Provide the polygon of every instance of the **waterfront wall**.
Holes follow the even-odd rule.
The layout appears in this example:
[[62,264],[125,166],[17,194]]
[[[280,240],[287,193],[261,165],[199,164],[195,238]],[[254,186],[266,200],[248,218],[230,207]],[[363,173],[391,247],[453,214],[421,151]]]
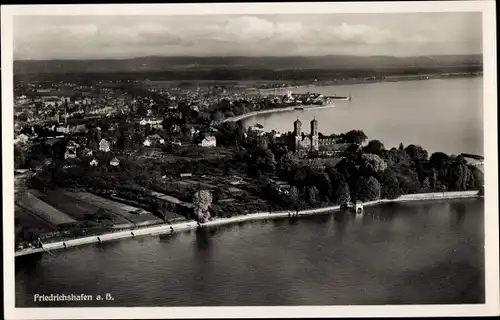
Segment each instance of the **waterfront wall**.
[[326,108],[330,108],[335,106],[335,104],[331,104],[327,105],[314,105],[298,106],[294,106],[288,107],[263,110],[249,112],[244,114],[233,117],[227,118],[221,121],[221,123],[232,121],[235,122],[248,118],[255,116],[264,114],[281,112],[294,111],[296,107],[297,108],[304,108],[304,110],[308,110]]
[[[104,234],[97,236],[91,236],[44,244],[42,248],[33,248],[16,251],[15,256],[21,256],[46,251],[68,248],[81,245],[108,241],[146,235],[156,235],[194,229],[200,226],[196,221],[189,221],[180,223],[146,227],[132,230],[120,231]],[[242,222],[259,220],[312,215],[325,213],[340,210],[340,206],[336,205],[320,208],[310,209],[297,211],[287,210],[275,212],[261,212],[228,218],[221,218],[206,222],[202,226],[212,226]],[[370,206],[393,202],[399,202],[429,200],[437,200],[467,198],[479,197],[479,190],[476,191],[444,192],[413,194],[403,195],[395,199],[382,199],[363,203],[363,206]]]

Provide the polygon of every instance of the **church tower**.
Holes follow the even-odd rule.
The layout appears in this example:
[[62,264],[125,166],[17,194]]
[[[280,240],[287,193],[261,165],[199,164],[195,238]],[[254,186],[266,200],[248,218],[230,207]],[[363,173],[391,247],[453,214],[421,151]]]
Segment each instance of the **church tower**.
[[294,151],[296,151],[296,152],[300,149],[301,143],[301,138],[302,140],[301,133],[302,124],[300,121],[298,117],[297,116],[297,120],[294,123],[294,130],[295,146]]
[[315,118],[310,122],[311,126],[311,133],[310,137],[311,141],[311,151],[319,151],[319,145],[318,126],[318,121]]

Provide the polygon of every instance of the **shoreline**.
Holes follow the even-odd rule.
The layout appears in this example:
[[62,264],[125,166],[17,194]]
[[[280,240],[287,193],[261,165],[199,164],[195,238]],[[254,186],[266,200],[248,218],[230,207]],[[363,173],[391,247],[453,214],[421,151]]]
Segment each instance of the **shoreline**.
[[[134,238],[138,236],[170,234],[183,231],[192,230],[200,227],[215,226],[243,222],[282,218],[307,216],[324,214],[329,212],[333,213],[340,210],[340,205],[335,205],[321,208],[309,209],[297,211],[287,210],[275,212],[261,212],[228,218],[222,218],[209,221],[200,225],[195,221],[191,221],[173,224],[165,224],[121,231],[107,233],[105,234],[67,240],[43,244],[42,248],[30,248],[19,250],[15,252],[15,257],[25,256],[27,255],[46,252],[50,253],[50,250],[59,250],[94,243],[98,243],[126,238]],[[365,202],[363,203],[363,207],[402,202],[432,200],[444,200],[474,198],[481,197],[478,190],[474,191],[442,192],[411,194],[403,195],[395,199],[383,199]]]
[[[257,89],[259,88],[251,88],[261,93],[271,93],[276,90],[282,90],[298,88],[312,88],[330,86],[355,85],[358,84],[370,84],[391,82],[418,81],[455,78],[461,78],[482,77],[482,74],[427,74],[423,75],[393,76],[386,77],[385,79],[360,79],[344,80],[330,81],[325,83],[293,85],[287,85],[283,87]],[[321,106],[322,105],[313,105],[295,106],[263,110],[253,111],[240,115],[223,119],[219,123],[223,123],[231,121],[235,122],[256,116],[266,114],[293,111],[298,111],[294,108],[305,108],[301,111],[335,107],[336,106],[335,102],[330,104]]]
[[[253,111],[240,115],[224,119],[219,123],[231,122],[229,121],[235,122],[259,115],[271,113],[275,113],[293,111],[304,111],[320,109],[331,108],[337,107],[335,103],[331,103],[326,105],[317,105],[293,106],[289,107],[279,108],[264,110]],[[295,108],[304,108],[298,110]]]
[[418,81],[457,78],[466,78],[483,77],[483,73],[475,74],[449,73],[451,74],[430,74],[412,75],[392,76],[388,76],[383,79],[362,79],[358,78],[354,79],[334,80],[323,81],[319,83],[314,83],[294,85],[287,85],[282,87],[270,88],[251,88],[254,90],[267,93],[277,90],[281,90],[299,88],[310,88],[330,86],[357,85],[355,84],[368,84],[392,82]]

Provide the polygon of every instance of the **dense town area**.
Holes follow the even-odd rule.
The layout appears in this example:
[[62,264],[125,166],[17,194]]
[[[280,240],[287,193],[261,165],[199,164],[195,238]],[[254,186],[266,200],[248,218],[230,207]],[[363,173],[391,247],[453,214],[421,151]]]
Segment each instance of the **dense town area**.
[[273,90],[266,94],[245,87],[160,81],[102,81],[76,80],[72,82],[20,81],[15,82],[15,198],[16,244],[18,248],[36,246],[40,243],[145,226],[194,220],[201,224],[209,220],[263,211],[324,207],[334,204],[347,205],[354,202],[396,198],[401,195],[421,192],[479,190],[483,185],[483,172],[470,160],[482,160],[472,155],[449,155],[439,152],[430,155],[419,145],[411,145],[386,149],[381,141],[371,140],[360,130],[324,135],[318,129],[327,125],[315,120],[305,126],[298,120],[291,124],[289,132],[277,132],[258,125],[246,128],[242,121],[235,122],[222,120],[251,112],[294,106],[331,104],[328,98],[315,93],[297,94]]

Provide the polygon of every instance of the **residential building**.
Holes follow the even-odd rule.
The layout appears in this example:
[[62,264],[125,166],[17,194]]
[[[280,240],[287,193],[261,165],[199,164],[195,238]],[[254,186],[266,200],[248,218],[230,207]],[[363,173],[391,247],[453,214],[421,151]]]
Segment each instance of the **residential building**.
[[71,131],[70,130],[69,126],[61,126],[63,127],[58,127],[56,128],[56,132],[59,132],[67,134]]
[[102,139],[99,144],[99,150],[100,150],[104,152],[109,152],[110,150],[110,144],[106,139]]
[[75,143],[74,141],[70,140],[66,146],[66,150],[64,156],[65,159],[73,159],[77,157],[77,149],[79,148],[79,144]]
[[114,166],[118,166],[120,162],[115,156],[110,162],[110,165]]
[[215,136],[208,136],[204,138],[199,145],[199,146],[204,147],[215,147],[216,145],[216,140]]
[[21,134],[17,136],[15,140],[15,144],[16,143],[26,144],[29,140],[29,137],[28,136],[24,134]]

